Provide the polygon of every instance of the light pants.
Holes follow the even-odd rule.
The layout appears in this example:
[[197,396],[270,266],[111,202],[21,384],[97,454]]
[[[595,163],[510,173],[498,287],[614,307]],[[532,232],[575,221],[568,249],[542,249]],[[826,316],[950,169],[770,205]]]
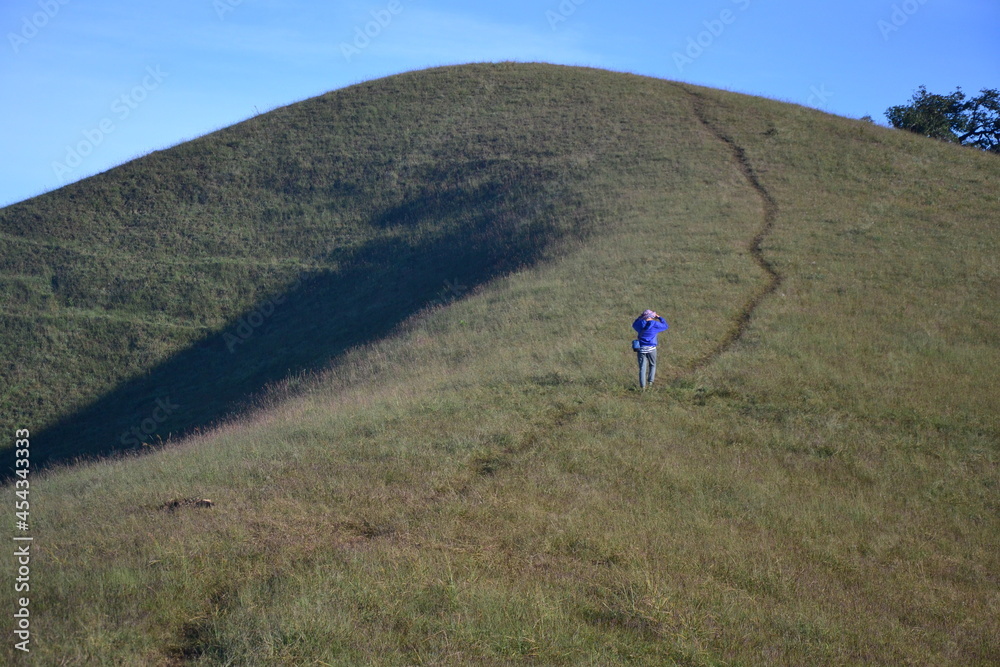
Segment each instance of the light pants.
[[655,348],[648,352],[637,352],[637,356],[639,368],[639,381],[640,387],[645,388],[647,384],[652,384],[655,378],[657,352]]

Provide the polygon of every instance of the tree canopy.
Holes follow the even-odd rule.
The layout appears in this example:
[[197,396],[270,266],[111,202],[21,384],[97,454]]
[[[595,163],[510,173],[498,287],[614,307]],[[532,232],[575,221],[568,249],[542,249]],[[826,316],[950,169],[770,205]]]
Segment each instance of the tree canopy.
[[967,98],[960,87],[947,96],[928,92],[925,86],[920,86],[911,99],[911,104],[892,106],[884,113],[893,127],[907,130],[926,136],[964,145],[974,146],[986,151],[1000,153],[1000,91],[993,89],[982,89],[979,96]]

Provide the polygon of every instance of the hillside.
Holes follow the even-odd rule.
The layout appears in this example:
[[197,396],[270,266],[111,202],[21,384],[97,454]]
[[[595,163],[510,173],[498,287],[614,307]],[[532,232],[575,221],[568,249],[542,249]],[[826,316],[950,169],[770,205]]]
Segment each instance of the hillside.
[[[585,234],[584,211],[573,188],[620,137],[556,104],[561,95],[587,109],[588,92],[571,84],[557,90],[533,119],[519,118],[518,89],[505,90],[473,70],[453,84],[454,73],[441,70],[429,84],[414,85],[406,78],[359,86],[286,107],[166,151],[158,152],[54,193],[0,211],[3,358],[1,411],[5,431],[20,422],[46,428],[44,452],[53,457],[87,455],[160,439],[209,425],[269,385],[322,366],[349,346],[381,336],[455,284],[467,289],[532,260],[566,233]],[[156,410],[157,424],[134,432]]]
[[[997,464],[1000,346],[996,157],[773,101],[611,72],[544,65],[498,64],[435,69],[382,79],[300,102],[1,211],[5,427],[31,427],[33,462],[110,452],[175,436],[173,444],[135,456],[58,467],[32,478],[32,609],[40,661],[157,664],[992,664],[1000,653]],[[647,306],[668,316],[656,387],[637,392],[629,324]],[[212,498],[209,509],[181,500]]]

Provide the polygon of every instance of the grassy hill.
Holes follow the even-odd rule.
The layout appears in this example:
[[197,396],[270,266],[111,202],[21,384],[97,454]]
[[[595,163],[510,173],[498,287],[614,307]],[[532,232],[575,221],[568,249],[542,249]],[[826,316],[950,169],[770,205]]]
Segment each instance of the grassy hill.
[[[351,345],[385,335],[394,326],[435,299],[454,298],[448,285],[470,289],[494,276],[534,260],[561,236],[586,234],[583,206],[573,189],[619,138],[586,118],[588,92],[572,83],[556,89],[531,121],[522,114],[524,92],[475,70],[463,74],[440,71],[421,83],[404,77],[332,94],[287,107],[166,151],[158,152],[52,194],[6,208],[0,214],[0,284],[6,306],[1,319],[4,431],[27,422],[45,430],[45,453],[56,458],[90,455],[205,427],[270,384],[323,365]],[[141,427],[161,402],[174,406],[155,426]],[[558,97],[580,101],[563,107]]]
[[[392,77],[306,100],[1,211],[5,428],[32,428],[32,461],[105,453],[191,432],[145,454],[55,467],[31,478],[33,651],[37,660],[80,664],[992,664],[999,654],[998,339],[997,157],[782,103],[623,74],[544,65],[500,64],[436,69]],[[629,324],[647,306],[667,315],[656,387],[637,392]],[[212,498],[208,509],[183,500]]]

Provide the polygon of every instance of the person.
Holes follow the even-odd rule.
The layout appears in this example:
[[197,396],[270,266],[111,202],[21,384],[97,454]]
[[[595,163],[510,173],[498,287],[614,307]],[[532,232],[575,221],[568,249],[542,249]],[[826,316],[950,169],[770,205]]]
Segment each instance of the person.
[[655,379],[657,351],[657,335],[670,327],[665,320],[654,311],[646,309],[633,323],[633,327],[638,335],[638,345],[636,349],[639,368],[639,381],[641,389],[653,383]]

